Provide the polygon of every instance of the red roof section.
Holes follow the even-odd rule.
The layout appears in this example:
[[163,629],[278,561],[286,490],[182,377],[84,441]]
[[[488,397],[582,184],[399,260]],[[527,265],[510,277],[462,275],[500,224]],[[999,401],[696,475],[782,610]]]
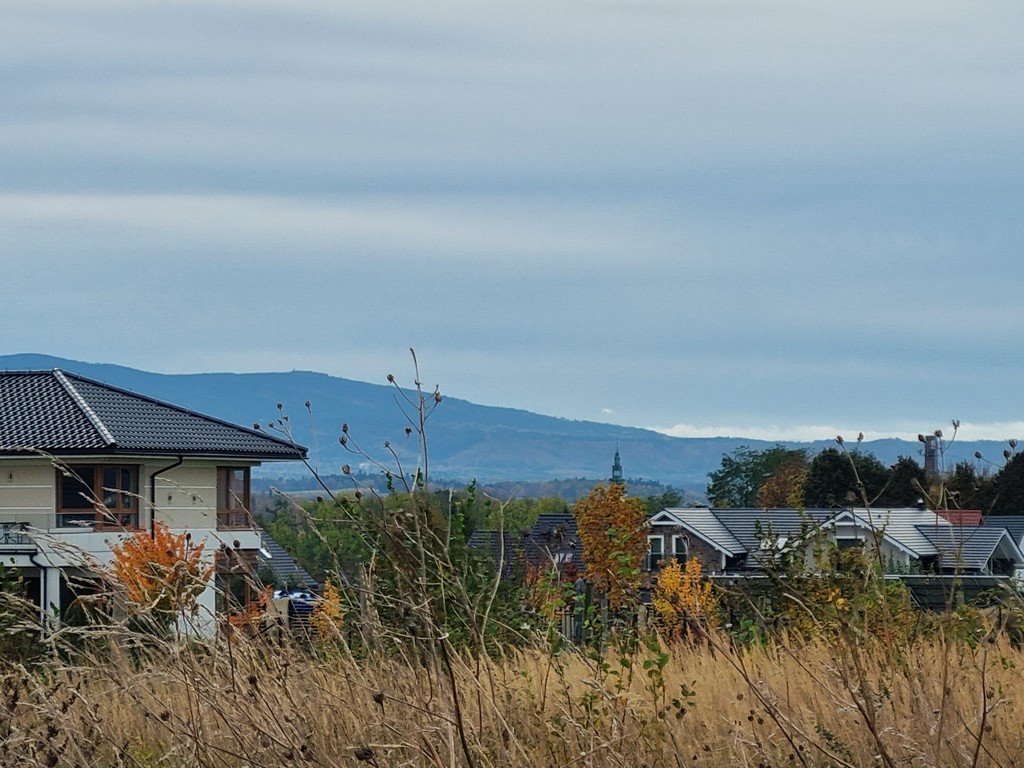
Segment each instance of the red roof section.
[[970,526],[980,526],[983,522],[983,514],[981,510],[938,510],[935,512],[953,525]]

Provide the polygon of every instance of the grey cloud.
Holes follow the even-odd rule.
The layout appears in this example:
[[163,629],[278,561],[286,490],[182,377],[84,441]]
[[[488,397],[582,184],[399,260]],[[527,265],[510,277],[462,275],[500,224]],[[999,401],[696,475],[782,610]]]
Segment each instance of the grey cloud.
[[[526,2],[503,6],[467,3],[56,3],[14,0],[0,9],[0,59],[5,97],[0,103],[0,345],[175,370],[304,367],[375,379],[415,343],[447,386],[468,397],[583,418],[612,408],[616,419],[637,424],[886,422],[940,415],[991,421],[1011,419],[1021,404],[1007,388],[1019,360],[1022,219],[1024,16],[1016,3],[882,3]],[[113,323],[120,343],[106,343]]]

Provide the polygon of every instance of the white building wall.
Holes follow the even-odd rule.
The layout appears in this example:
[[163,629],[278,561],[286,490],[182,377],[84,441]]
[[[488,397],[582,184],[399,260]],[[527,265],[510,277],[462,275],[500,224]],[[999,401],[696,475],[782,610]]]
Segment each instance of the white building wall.
[[[34,559],[45,568],[47,603],[55,603],[59,594],[59,569],[69,568],[106,569],[113,561],[112,547],[132,534],[123,531],[56,527],[57,487],[57,470],[53,462],[43,457],[0,458],[0,522],[21,523],[28,525],[27,542],[19,544],[0,544],[0,559],[17,567],[36,569],[25,553],[35,549],[39,553]],[[193,544],[204,546],[204,561],[211,566],[219,546],[254,550],[262,546],[259,534],[252,530],[217,531],[217,466],[244,466],[253,462],[207,459],[186,459],[184,463],[157,476],[155,499],[156,520],[165,523],[173,533],[191,533]],[[174,462],[172,458],[162,457],[158,460],[126,457],[81,457],[68,463],[106,463],[135,464],[139,466],[139,528],[148,531],[152,520],[150,475]],[[214,580],[200,597],[198,623],[206,635],[216,631]]]

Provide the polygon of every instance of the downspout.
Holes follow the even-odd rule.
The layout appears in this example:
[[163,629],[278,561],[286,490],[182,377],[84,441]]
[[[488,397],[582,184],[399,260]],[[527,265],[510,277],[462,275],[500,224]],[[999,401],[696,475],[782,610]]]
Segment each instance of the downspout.
[[150,476],[150,498],[151,508],[150,533],[152,538],[155,538],[155,527],[157,507],[156,504],[156,480],[157,476],[181,465],[185,459],[179,455],[176,461],[169,465],[155,471]]
[[47,573],[48,567],[39,562],[35,559],[39,554],[38,550],[34,550],[28,557],[29,561],[39,570],[41,617],[42,626],[46,627],[46,618],[48,610],[47,595]]

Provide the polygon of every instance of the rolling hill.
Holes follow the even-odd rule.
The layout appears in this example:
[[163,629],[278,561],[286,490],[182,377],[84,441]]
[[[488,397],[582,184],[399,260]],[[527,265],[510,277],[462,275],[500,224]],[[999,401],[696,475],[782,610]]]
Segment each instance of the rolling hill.
[[[718,467],[722,456],[743,445],[755,448],[770,446],[770,442],[731,437],[679,438],[644,429],[558,418],[515,409],[481,405],[446,395],[427,426],[433,475],[454,480],[478,479],[484,482],[507,480],[537,481],[580,477],[600,479],[608,475],[616,443],[620,448],[627,476],[657,480],[686,490],[702,492],[709,472]],[[341,423],[349,423],[352,440],[380,459],[384,457],[383,441],[390,440],[395,447],[405,446],[404,423],[391,387],[310,372],[162,374],[109,364],[83,362],[38,354],[0,355],[0,369],[48,369],[57,367],[244,425],[267,422],[278,417],[277,403],[282,403],[297,442],[310,447],[311,462],[334,474],[344,462],[358,469],[362,462],[338,443]],[[902,454],[920,456],[920,444],[892,439],[865,443],[865,448],[889,464]],[[946,461],[972,457],[975,450],[999,457],[1005,444],[986,441],[956,444]],[[261,470],[265,477],[305,472],[300,465],[268,465]],[[785,444],[815,450],[833,443],[825,441]],[[315,430],[303,403],[311,402]]]

